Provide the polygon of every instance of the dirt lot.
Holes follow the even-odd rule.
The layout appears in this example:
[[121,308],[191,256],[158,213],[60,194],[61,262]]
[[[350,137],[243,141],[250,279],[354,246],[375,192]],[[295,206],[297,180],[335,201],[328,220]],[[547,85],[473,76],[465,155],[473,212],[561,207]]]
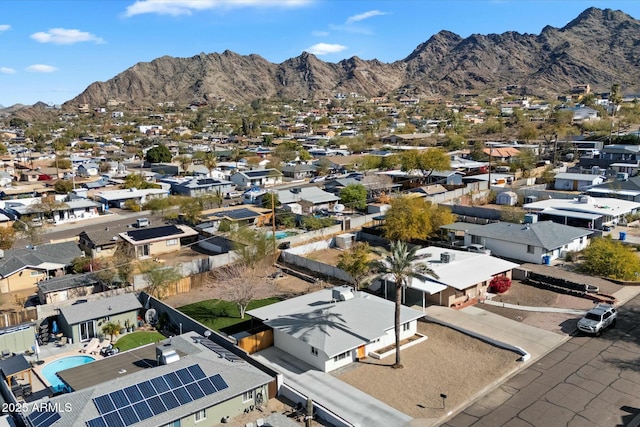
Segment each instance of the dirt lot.
[[[519,355],[493,346],[443,326],[426,322],[418,322],[418,331],[429,338],[425,341],[412,347],[402,350],[403,369],[391,369],[396,357],[392,355],[380,361],[371,358],[356,363],[337,371],[334,375],[344,381],[399,410],[415,418],[440,418],[449,411],[467,401],[490,384],[497,378],[517,368]],[[447,394],[446,408],[443,408],[441,393]]]

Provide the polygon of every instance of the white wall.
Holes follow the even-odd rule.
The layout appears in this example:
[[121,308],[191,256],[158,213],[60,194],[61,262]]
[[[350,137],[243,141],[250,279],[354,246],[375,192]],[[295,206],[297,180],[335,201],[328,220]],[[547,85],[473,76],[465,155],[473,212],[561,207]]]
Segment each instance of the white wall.
[[311,346],[306,343],[274,328],[274,346],[299,359],[320,370],[325,371],[325,364],[328,357],[322,350],[318,349],[318,355],[316,356],[311,353]]
[[[514,259],[524,262],[543,264],[543,255],[550,255],[552,260],[560,257],[562,251],[579,251],[588,246],[589,239],[585,236],[580,244],[580,239],[576,239],[564,247],[558,250],[554,250],[548,253],[540,247],[534,247],[534,253],[527,253],[527,243],[511,242],[488,238],[483,238],[484,246],[492,251],[492,255]],[[471,235],[467,234],[464,240],[466,245],[471,244]]]

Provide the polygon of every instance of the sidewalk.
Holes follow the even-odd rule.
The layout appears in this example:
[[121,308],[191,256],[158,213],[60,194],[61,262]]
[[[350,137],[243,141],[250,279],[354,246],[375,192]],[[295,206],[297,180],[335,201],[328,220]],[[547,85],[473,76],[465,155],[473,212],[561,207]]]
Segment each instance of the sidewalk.
[[561,313],[565,313],[578,315],[582,315],[586,313],[586,310],[567,309],[563,308],[549,307],[537,307],[525,306],[513,304],[494,301],[487,299],[482,303],[489,305],[497,306],[512,309],[525,311],[540,312]]

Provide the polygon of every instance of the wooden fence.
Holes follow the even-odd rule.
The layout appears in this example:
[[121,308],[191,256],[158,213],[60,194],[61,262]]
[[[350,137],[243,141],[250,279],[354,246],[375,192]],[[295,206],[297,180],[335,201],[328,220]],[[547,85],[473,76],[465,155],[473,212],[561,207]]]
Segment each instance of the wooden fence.
[[208,272],[203,272],[192,276],[184,277],[178,281],[168,286],[164,293],[164,297],[172,296],[177,294],[184,293],[203,287],[207,282],[208,277],[210,273]]
[[243,338],[239,339],[237,345],[245,351],[250,354],[254,353],[273,346],[274,342],[273,331],[272,329],[268,329]]
[[9,327],[29,322],[35,321],[38,317],[37,310],[32,307],[20,311],[4,312],[0,313],[0,329]]

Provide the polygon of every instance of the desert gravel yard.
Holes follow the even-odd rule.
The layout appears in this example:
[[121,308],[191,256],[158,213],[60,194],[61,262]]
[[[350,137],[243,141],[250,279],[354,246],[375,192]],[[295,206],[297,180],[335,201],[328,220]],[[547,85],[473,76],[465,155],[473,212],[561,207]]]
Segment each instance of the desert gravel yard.
[[[394,354],[382,360],[368,358],[364,361],[355,363],[333,373],[336,377],[402,412],[419,419],[438,419],[461,405],[465,405],[480,391],[491,385],[493,381],[500,378],[518,368],[518,354],[491,345],[446,327],[421,320],[418,324],[418,332],[428,336],[428,340],[402,351],[403,370],[390,368],[396,359]],[[443,408],[442,392],[447,395],[446,408]]]

